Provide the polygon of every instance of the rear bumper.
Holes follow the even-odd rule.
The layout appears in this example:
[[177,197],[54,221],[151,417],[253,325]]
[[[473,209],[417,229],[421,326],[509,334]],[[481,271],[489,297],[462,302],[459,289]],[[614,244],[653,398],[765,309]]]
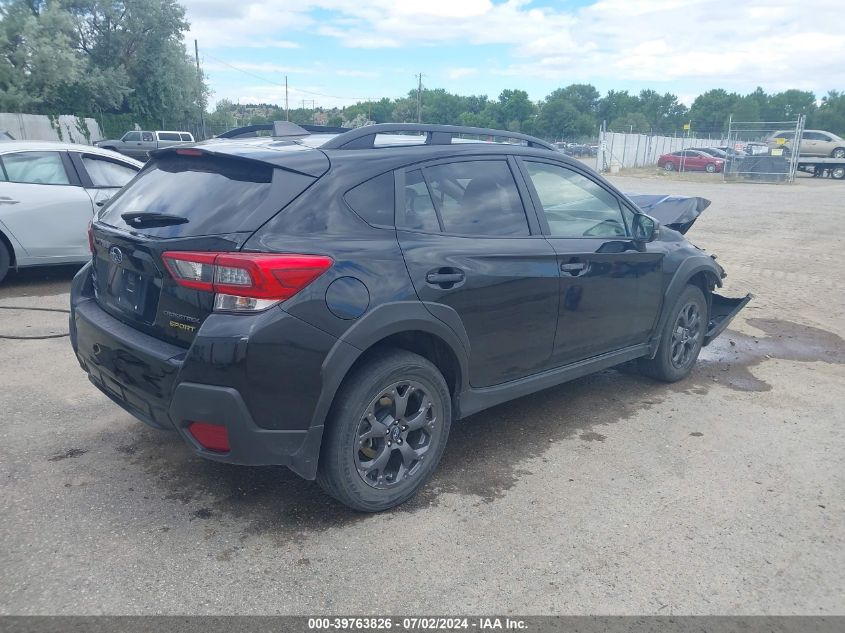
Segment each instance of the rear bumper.
[[[190,350],[175,346],[140,332],[102,310],[94,298],[90,286],[90,266],[85,266],[74,280],[71,296],[70,337],[77,359],[93,384],[116,404],[148,425],[161,430],[175,430],[198,455],[212,460],[247,465],[285,465],[308,480],[315,477],[323,427],[310,418],[317,401],[306,402],[309,393],[320,393],[320,370],[295,353],[296,346],[291,345],[289,355],[281,354],[275,367],[257,352],[263,373],[276,376],[278,386],[272,394],[263,393],[260,398],[251,390],[257,381],[250,379],[249,363],[245,360],[249,347],[246,336],[238,335],[236,343],[244,355],[213,352],[229,349],[230,341],[217,329],[204,337],[202,327]],[[227,428],[230,450],[222,453],[204,449],[186,429],[194,421],[223,425]],[[273,322],[274,344],[283,346],[286,341],[278,339],[280,329],[299,339],[296,344],[302,345],[303,327],[311,327],[279,310],[278,319],[291,323],[287,328]],[[256,421],[255,410],[265,419],[276,420],[281,428],[268,428]],[[290,363],[297,363],[301,370],[294,380],[288,376]],[[287,386],[289,382],[297,392],[296,403],[287,404],[294,396]],[[203,377],[218,384],[208,384],[196,379]],[[248,402],[251,395],[256,402]]]

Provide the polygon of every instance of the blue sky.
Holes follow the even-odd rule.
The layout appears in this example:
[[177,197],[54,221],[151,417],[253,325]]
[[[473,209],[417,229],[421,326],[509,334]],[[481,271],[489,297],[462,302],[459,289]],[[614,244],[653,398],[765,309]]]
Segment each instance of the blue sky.
[[285,74],[289,82],[291,107],[313,99],[318,106],[345,105],[364,98],[398,97],[415,87],[415,73],[422,72],[425,86],[466,94],[498,95],[503,88],[520,88],[537,101],[554,89],[575,82],[591,82],[603,93],[610,89],[671,91],[688,104],[700,93],[715,86],[747,93],[759,85],[770,92],[793,88],[813,90],[820,96],[832,89],[845,90],[845,34],[841,3],[828,0],[737,0],[729,3],[707,0],[335,0],[184,0],[192,27],[188,37],[189,49],[198,38],[201,60],[216,99],[283,103]]

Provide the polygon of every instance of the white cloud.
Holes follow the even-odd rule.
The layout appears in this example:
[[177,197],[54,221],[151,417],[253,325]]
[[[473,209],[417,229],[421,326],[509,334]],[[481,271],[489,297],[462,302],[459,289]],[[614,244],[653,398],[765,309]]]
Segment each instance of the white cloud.
[[452,68],[447,70],[447,74],[450,79],[455,80],[465,77],[477,74],[478,70],[475,68],[463,67],[458,68]]
[[[317,34],[335,39],[348,48],[417,50],[421,64],[425,64],[427,46],[498,45],[504,47],[503,61],[485,72],[516,77],[534,77],[556,82],[595,81],[682,82],[686,85],[748,90],[759,84],[769,91],[801,86],[819,92],[845,85],[845,39],[842,35],[841,3],[833,0],[746,0],[726,4],[707,0],[603,0],[580,9],[537,7],[529,0],[313,0],[245,0],[237,4],[221,0],[186,0],[192,30],[190,37],[200,37],[201,48],[236,46],[292,46]],[[467,76],[469,68],[455,67],[443,71],[451,79]],[[391,53],[385,50],[385,60],[389,62]]]

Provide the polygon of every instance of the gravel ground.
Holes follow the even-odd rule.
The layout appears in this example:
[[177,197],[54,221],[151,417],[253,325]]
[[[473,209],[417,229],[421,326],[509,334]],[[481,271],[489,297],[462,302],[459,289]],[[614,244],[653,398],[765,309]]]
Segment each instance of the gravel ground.
[[0,614],[313,614],[317,613],[718,614],[845,614],[845,443],[841,430],[845,415],[845,267],[842,262],[845,183],[804,178],[788,186],[615,177],[614,181],[627,192],[703,195],[714,202],[690,233],[691,240],[715,253],[729,273],[725,293],[753,292],[756,298],[718,341],[706,350],[692,377],[674,385],[657,384],[626,369],[606,371],[484,412],[456,426],[439,473],[416,499],[395,511],[373,516],[352,513],[285,469],[235,467],[199,460],[170,435],[146,428],[100,395],[79,371],[65,334],[70,268],[14,274],[0,289],[0,335],[47,339],[0,339],[0,476],[4,485],[0,503]]

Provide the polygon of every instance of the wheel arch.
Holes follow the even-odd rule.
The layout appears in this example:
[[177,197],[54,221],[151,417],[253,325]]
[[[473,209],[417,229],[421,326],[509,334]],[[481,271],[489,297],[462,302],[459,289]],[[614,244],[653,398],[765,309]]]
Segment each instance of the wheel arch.
[[704,294],[708,311],[708,321],[712,303],[712,294],[716,287],[722,287],[720,268],[711,257],[703,256],[686,259],[677,269],[664,294],[661,311],[650,341],[650,352],[649,357],[653,358],[657,352],[661,333],[677,298],[687,285],[693,285],[700,288]]
[[455,327],[435,316],[419,301],[385,303],[355,322],[339,339],[322,363],[322,389],[311,423],[312,427],[324,424],[338,390],[348,375],[379,350],[391,347],[408,350],[427,358],[444,374],[452,396],[453,405],[458,405],[460,393],[467,387],[468,375],[469,340],[458,316],[453,310],[440,306],[453,313],[457,323]]
[[5,233],[0,229],[0,242],[5,246],[9,253],[10,260],[9,264],[10,268],[15,268],[17,265],[17,258],[16,253],[11,241]]

